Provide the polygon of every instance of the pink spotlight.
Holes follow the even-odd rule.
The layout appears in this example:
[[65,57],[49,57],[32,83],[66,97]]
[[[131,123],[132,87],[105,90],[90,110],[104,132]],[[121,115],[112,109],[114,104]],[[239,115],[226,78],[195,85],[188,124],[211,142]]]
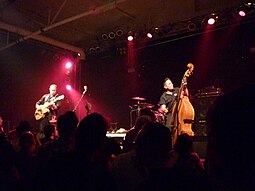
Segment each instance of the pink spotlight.
[[241,10],[240,9],[239,14],[241,17],[247,16],[246,15],[245,11]]
[[135,38],[131,35],[130,35],[127,37],[128,41],[131,41]]
[[70,75],[71,71],[70,73],[70,70],[67,70],[65,74],[68,75]]
[[68,69],[70,69],[72,67],[72,63],[70,61],[66,63],[65,67]]
[[72,89],[71,85],[66,85],[66,89],[69,91],[73,90]]
[[211,25],[212,25],[216,22],[215,18],[209,18],[208,20],[208,24]]
[[153,37],[151,33],[147,33],[147,37],[150,38],[152,38]]

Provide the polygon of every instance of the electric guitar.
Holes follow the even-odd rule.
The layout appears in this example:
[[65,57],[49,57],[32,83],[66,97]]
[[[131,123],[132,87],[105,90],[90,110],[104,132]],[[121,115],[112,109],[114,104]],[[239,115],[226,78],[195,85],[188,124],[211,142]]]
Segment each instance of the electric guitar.
[[44,118],[47,112],[48,113],[50,111],[50,107],[55,103],[58,101],[62,100],[63,98],[64,100],[64,95],[60,95],[62,96],[59,96],[54,99],[50,102],[46,102],[38,108],[36,110],[34,114],[36,120],[40,120]]

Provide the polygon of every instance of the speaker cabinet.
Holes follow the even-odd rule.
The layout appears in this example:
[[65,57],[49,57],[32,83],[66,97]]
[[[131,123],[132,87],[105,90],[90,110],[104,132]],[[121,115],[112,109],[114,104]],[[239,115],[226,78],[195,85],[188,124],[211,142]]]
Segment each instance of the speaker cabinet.
[[211,94],[209,95],[198,95],[196,96],[195,107],[194,106],[195,112],[195,128],[194,130],[196,135],[199,136],[207,136],[206,133],[206,127],[207,129],[206,123],[206,119],[207,113],[210,107],[214,102],[220,95],[221,94]]
[[198,154],[201,159],[205,159],[206,155],[207,143],[207,137],[205,136],[194,136],[193,139],[193,150]]

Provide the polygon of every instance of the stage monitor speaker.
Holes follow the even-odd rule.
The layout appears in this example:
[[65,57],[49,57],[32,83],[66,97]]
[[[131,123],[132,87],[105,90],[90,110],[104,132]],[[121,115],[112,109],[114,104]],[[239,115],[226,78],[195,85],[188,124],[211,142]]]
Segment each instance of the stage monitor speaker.
[[210,95],[198,95],[196,96],[195,107],[194,106],[195,112],[195,128],[194,130],[196,135],[199,136],[207,136],[206,133],[206,127],[207,129],[206,123],[206,119],[207,113],[210,107],[214,102],[220,95],[221,94],[212,94]]

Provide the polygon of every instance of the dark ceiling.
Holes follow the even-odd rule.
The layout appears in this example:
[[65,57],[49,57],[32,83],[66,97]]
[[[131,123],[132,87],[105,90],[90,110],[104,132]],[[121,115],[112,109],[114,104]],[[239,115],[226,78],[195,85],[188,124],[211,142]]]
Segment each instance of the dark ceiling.
[[[131,30],[136,32],[157,27],[167,26],[173,23],[181,22],[182,24],[175,28],[174,31],[182,30],[187,27],[187,23],[182,21],[187,21],[193,18],[202,17],[209,14],[223,11],[230,8],[237,7],[246,1],[238,0],[211,0],[207,1],[201,0],[112,0],[21,0],[0,0],[0,12],[1,16],[0,23],[0,32],[1,36],[0,47],[1,51],[16,45],[18,43],[28,39],[34,39],[61,49],[76,52],[82,52],[84,58],[90,47],[95,43],[99,43],[103,46],[107,46],[112,40],[123,38]],[[106,34],[106,38],[113,31],[114,39],[102,40],[102,34]],[[119,36],[115,35],[117,31],[121,31]]]

